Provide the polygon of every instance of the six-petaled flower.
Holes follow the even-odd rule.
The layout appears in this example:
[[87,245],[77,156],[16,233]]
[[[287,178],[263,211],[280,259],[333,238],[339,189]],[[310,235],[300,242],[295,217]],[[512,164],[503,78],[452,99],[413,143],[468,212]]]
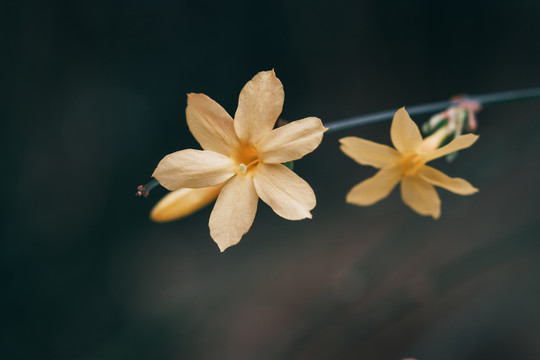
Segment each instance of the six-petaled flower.
[[313,151],[320,143],[326,129],[319,118],[310,117],[292,122],[284,126],[274,129],[274,125],[282,110],[284,98],[283,86],[272,70],[258,74],[242,88],[234,119],[217,103],[203,94],[189,94],[186,115],[188,125],[192,133],[204,150],[187,149],[164,156],[152,175],[168,190],[183,188],[203,188],[223,184],[210,217],[209,224],[211,236],[222,251],[237,243],[253,224],[259,197],[279,215],[290,220],[298,220],[311,217],[310,211],[316,206],[316,199],[313,191],[307,183],[282,163],[296,160]]
[[461,195],[469,195],[479,191],[466,181],[459,178],[452,178],[426,164],[430,161],[456,151],[469,147],[477,140],[478,136],[471,134],[459,136],[445,146],[438,148],[439,139],[429,138],[423,139],[417,126],[409,116],[405,109],[401,108],[395,113],[391,128],[391,139],[395,149],[388,146],[355,137],[348,137],[340,139],[342,151],[360,164],[372,166],[380,170],[372,177],[354,186],[347,195],[346,201],[353,204],[364,206],[371,205],[388,196],[395,186],[401,182],[401,197],[406,204],[421,215],[430,215],[436,219],[440,216],[440,199],[434,187],[438,186]]

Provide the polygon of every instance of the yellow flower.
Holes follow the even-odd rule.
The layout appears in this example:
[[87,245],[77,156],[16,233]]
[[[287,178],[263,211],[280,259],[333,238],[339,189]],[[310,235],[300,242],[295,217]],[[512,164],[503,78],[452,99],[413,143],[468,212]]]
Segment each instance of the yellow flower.
[[170,154],[163,158],[152,175],[165,187],[170,190],[185,188],[202,188],[223,184],[209,220],[210,234],[222,252],[230,246],[237,244],[253,223],[259,197],[279,215],[290,220],[298,220],[311,217],[310,211],[317,204],[314,192],[308,184],[282,163],[299,159],[317,148],[326,129],[319,118],[310,117],[273,129],[282,109],[284,98],[283,87],[273,70],[259,73],[245,85],[240,94],[238,106],[234,119],[217,103],[203,94],[188,94],[188,105],[186,111],[187,123],[192,133],[204,150],[187,149]]
[[366,140],[354,137],[348,137],[340,139],[342,151],[361,165],[368,165],[380,169],[374,176],[358,184],[350,190],[345,200],[349,203],[364,206],[371,205],[386,197],[397,184],[401,182],[401,196],[404,203],[421,215],[430,215],[436,219],[440,216],[440,200],[433,185],[441,187],[461,195],[469,195],[479,191],[466,181],[459,178],[452,178],[425,164],[430,161],[456,151],[469,147],[477,140],[478,136],[469,134],[457,137],[445,146],[438,148],[440,134],[436,133],[431,137],[423,139],[417,126],[409,116],[405,109],[401,107],[394,116],[391,128],[391,139],[396,149]]

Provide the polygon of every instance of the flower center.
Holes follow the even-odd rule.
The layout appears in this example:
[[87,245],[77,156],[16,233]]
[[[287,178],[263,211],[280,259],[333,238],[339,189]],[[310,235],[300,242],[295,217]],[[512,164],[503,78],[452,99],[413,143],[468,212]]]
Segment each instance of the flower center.
[[402,172],[403,176],[408,176],[416,174],[419,169],[425,164],[424,160],[422,156],[417,154],[411,154],[405,156],[400,162],[398,166],[400,167]]
[[237,173],[241,174],[245,174],[255,169],[259,162],[258,154],[255,149],[246,145],[242,145],[236,152],[232,157],[235,161],[237,165]]

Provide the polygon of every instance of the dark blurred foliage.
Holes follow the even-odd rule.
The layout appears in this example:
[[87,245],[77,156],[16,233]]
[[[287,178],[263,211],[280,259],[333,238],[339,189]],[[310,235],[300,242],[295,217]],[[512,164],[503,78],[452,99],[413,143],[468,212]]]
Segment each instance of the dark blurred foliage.
[[290,222],[276,216],[262,201],[253,227],[240,244],[221,254],[210,238],[207,223],[211,207],[173,224],[151,224],[147,213],[165,191],[156,189],[146,200],[134,197],[136,186],[147,181],[158,161],[169,152],[198,146],[187,129],[184,112],[187,92],[204,92],[234,114],[240,88],[259,71],[274,68],[285,86],[286,98],[283,118],[291,120],[313,115],[329,121],[370,112],[444,99],[461,92],[480,93],[538,86],[540,78],[540,3],[535,0],[499,1],[338,1],[206,2],[161,0],[151,1],[3,1],[0,7],[2,42],[2,106],[3,184],[1,257],[2,271],[1,359],[307,359],[540,359],[540,217],[539,120],[540,102],[506,104],[480,112],[480,141],[449,165],[440,159],[436,166],[452,176],[465,177],[481,190],[470,198],[439,191],[443,204],[441,220],[436,221],[418,216],[402,204],[396,192],[378,205],[362,209],[343,203],[348,189],[374,172],[358,165],[338,151],[338,138],[352,134],[388,144],[389,122],[326,136],[320,149],[295,164],[295,170],[313,186],[319,201],[312,220]]

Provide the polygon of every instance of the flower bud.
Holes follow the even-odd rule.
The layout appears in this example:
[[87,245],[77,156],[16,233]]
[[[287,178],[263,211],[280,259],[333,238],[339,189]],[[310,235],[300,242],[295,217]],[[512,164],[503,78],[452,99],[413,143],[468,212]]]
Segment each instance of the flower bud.
[[222,186],[222,184],[211,187],[192,189],[188,188],[182,188],[171,192],[165,196],[155,205],[150,214],[150,218],[156,222],[166,222],[179,219],[189,215],[199,210],[207,205],[217,198]]

